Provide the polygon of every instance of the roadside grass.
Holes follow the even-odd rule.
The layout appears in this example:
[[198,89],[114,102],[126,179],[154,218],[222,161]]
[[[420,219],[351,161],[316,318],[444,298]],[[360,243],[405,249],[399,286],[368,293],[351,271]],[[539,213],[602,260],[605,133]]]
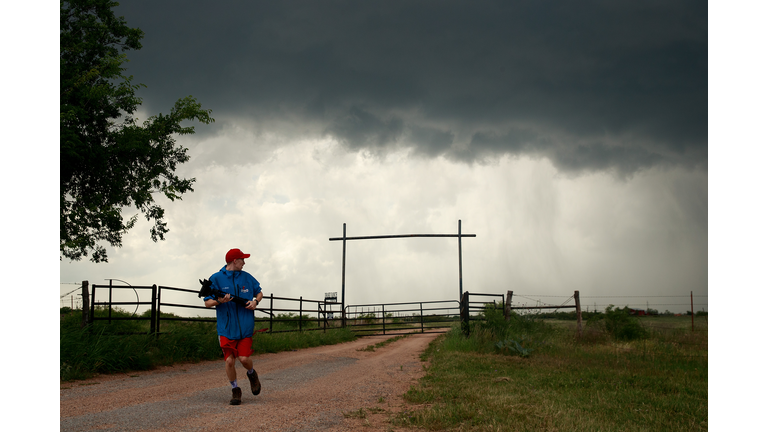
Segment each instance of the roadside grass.
[[[160,336],[149,335],[149,321],[128,320],[120,319],[132,317],[130,313],[114,308],[111,315],[115,320],[110,323],[106,321],[96,321],[85,329],[80,329],[81,310],[62,311],[60,323],[60,380],[66,381],[87,379],[97,374],[120,373],[152,369],[159,366],[185,362],[196,362],[223,358],[217,339],[215,322],[163,321]],[[330,329],[299,332],[273,333],[255,333],[253,349],[255,353],[273,353],[317,346],[335,344],[356,339],[356,335],[345,329]],[[292,326],[276,320],[272,330]],[[94,315],[106,318],[108,311],[97,308]],[[162,314],[172,319],[173,314]]]
[[[436,430],[479,431],[529,431],[552,430],[585,431],[643,431],[647,430],[684,431],[708,430],[707,382],[708,376],[706,323],[699,324],[698,331],[691,332],[690,317],[656,319],[646,318],[627,325],[641,325],[643,332],[628,340],[622,339],[623,330],[593,322],[588,325],[582,338],[576,338],[575,323],[557,323],[517,316],[506,325],[492,313],[485,323],[474,323],[469,338],[457,327],[432,342],[421,358],[431,361],[424,377],[406,393],[405,399],[414,406],[390,419],[393,425]],[[503,340],[516,340],[527,352],[504,350],[497,343]]]

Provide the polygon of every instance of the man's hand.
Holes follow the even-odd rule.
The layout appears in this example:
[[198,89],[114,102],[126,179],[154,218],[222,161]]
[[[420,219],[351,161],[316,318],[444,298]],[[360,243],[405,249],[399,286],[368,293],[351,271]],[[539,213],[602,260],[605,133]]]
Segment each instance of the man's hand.
[[247,302],[245,308],[251,310],[255,310],[258,304],[255,300],[252,300]]
[[231,301],[232,299],[230,295],[231,294],[225,294],[225,296],[216,300],[220,303],[223,303]]

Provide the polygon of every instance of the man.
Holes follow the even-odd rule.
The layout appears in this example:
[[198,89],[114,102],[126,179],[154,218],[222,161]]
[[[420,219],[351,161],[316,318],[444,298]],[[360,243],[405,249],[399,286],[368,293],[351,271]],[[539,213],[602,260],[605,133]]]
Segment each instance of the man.
[[254,310],[262,299],[263,295],[259,282],[250,274],[242,270],[245,263],[244,259],[249,258],[251,254],[245,254],[239,249],[231,249],[226,254],[225,258],[226,264],[221,270],[210,277],[213,288],[225,293],[224,297],[209,296],[204,298],[206,308],[216,307],[217,331],[224,356],[226,373],[232,387],[232,394],[231,405],[240,405],[242,392],[238,385],[235,359],[239,360],[241,364],[246,370],[253,395],[258,395],[261,390],[261,385],[250,358],[252,351],[252,338],[254,331]]

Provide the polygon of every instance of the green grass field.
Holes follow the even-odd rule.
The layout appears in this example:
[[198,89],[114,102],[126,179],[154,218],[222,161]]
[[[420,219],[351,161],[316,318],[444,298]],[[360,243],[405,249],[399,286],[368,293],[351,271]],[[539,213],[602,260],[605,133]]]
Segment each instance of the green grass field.
[[639,325],[642,330],[632,338],[619,337],[623,329],[598,320],[586,324],[582,338],[577,338],[575,322],[516,317],[507,324],[497,316],[484,323],[475,323],[468,338],[457,328],[432,343],[423,358],[430,361],[425,377],[405,395],[412,409],[391,418],[392,424],[434,430],[478,431],[686,431],[707,430],[707,336],[706,319],[697,318],[696,331],[691,331],[691,317],[617,318],[628,326]]

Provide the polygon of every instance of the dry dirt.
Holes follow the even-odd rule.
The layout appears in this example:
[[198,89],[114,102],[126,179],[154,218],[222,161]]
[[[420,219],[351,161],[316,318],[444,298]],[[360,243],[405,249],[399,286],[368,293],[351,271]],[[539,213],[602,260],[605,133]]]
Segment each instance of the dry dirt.
[[418,357],[438,334],[428,334],[413,334],[370,352],[361,349],[393,337],[389,335],[364,337],[352,342],[274,354],[252,355],[253,362],[262,384],[262,393],[256,396],[251,394],[244,369],[238,364],[238,383],[243,389],[242,405],[230,407],[231,390],[225,374],[223,360],[163,367],[152,371],[103,376],[84,381],[62,382],[60,388],[60,431],[163,431],[167,430],[182,431],[254,430],[261,431],[395,431],[404,429],[393,426],[388,420],[392,415],[408,409],[402,395],[423,376],[425,364]]

